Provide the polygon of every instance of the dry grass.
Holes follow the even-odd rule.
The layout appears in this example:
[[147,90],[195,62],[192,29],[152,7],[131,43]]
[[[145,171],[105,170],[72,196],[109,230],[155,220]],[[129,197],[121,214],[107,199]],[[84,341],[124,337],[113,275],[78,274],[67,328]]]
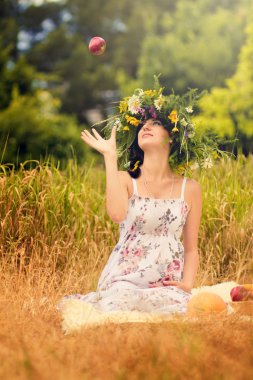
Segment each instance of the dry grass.
[[60,327],[60,317],[55,307],[59,290],[55,291],[49,284],[44,288],[47,292],[47,298],[41,297],[41,283],[31,286],[27,280],[19,278],[5,276],[5,281],[0,281],[6,292],[2,297],[0,316],[1,323],[0,354],[1,361],[0,374],[0,379],[56,379],[192,379],[250,379],[253,375],[253,336],[252,321],[241,321],[234,315],[220,317],[204,318],[193,323],[182,323],[178,321],[167,321],[159,324],[143,323],[108,324],[103,326],[91,327],[82,331],[68,335],[64,335]]
[[[66,172],[60,173],[57,169],[40,166],[35,169],[5,173],[2,167],[0,194],[1,209],[0,266],[1,303],[0,308],[0,379],[7,379],[148,379],[253,379],[253,334],[252,321],[241,321],[235,315],[207,318],[187,324],[176,320],[157,324],[141,323],[109,324],[66,335],[62,333],[60,316],[55,307],[62,295],[74,293],[85,293],[95,290],[98,278],[118,237],[118,227],[109,220],[104,209],[104,170],[91,171],[79,169],[72,162]],[[199,243],[201,263],[194,287],[229,280],[245,283],[253,282],[252,251],[253,220],[252,205],[252,157],[232,163],[224,163],[198,178],[202,185],[204,197],[203,212]]]

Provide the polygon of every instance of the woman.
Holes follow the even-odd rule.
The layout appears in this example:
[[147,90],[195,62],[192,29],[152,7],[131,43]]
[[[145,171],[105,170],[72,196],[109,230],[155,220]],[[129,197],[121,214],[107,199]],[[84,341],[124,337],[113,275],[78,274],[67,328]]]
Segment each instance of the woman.
[[[111,138],[105,141],[94,128],[94,137],[86,129],[82,133],[82,140],[104,155],[106,170],[106,201],[108,213],[112,220],[120,224],[120,241],[116,246],[98,282],[100,290],[111,287],[115,283],[124,282],[124,286],[147,288],[161,286],[170,286],[170,294],[166,289],[166,297],[173,298],[175,295],[177,305],[181,300],[183,309],[192,289],[198,265],[198,252],[197,243],[201,212],[201,189],[199,184],[196,180],[190,179],[183,178],[172,171],[168,162],[170,147],[172,141],[167,130],[159,120],[150,118],[138,130],[138,145],[144,153],[138,181],[130,177],[128,171],[117,171],[116,136],[116,127],[113,128]],[[181,230],[183,230],[183,246],[179,240]],[[185,259],[184,272],[183,267],[184,255]],[[111,265],[114,260],[115,265]]]
[[[162,89],[145,91],[138,89],[132,97],[126,98],[119,105],[120,114],[108,123],[106,132],[110,131],[110,138],[105,139],[92,127],[94,136],[85,129],[80,136],[86,144],[100,152],[104,156],[106,172],[106,206],[108,214],[114,222],[119,223],[120,231],[119,241],[114,248],[100,276],[96,291],[84,295],[76,294],[63,297],[62,303],[71,297],[92,305],[98,312],[114,313],[118,311],[137,311],[167,315],[174,313],[186,313],[199,262],[198,247],[198,232],[200,223],[202,206],[201,187],[197,181],[178,174],[172,167],[177,168],[184,163],[186,168],[197,157],[204,162],[209,158],[208,154],[216,148],[214,140],[208,139],[209,145],[196,137],[190,117],[194,98],[191,92],[187,108],[184,103],[186,98],[173,95],[167,97],[162,94]],[[122,149],[124,142],[128,149],[130,167],[128,171],[118,170],[117,159],[122,156]],[[116,131],[122,136],[119,144],[120,150],[116,148]],[[134,138],[129,145],[131,133]],[[183,235],[183,243],[179,240]]]

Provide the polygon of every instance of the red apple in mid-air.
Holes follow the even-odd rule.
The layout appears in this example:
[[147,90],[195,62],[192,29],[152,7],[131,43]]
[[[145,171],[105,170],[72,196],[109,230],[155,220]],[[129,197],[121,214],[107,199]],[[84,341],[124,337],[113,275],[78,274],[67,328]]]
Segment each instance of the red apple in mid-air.
[[94,37],[90,40],[89,45],[89,51],[94,55],[102,55],[104,52],[106,48],[106,43],[104,39],[100,37]]

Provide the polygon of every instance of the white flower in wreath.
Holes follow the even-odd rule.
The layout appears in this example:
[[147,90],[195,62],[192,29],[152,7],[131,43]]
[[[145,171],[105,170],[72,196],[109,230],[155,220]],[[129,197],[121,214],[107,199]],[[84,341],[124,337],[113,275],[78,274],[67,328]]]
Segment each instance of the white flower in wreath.
[[211,168],[213,165],[213,163],[210,157],[207,157],[203,162],[202,164],[204,168]]
[[185,127],[188,123],[187,122],[184,117],[181,121],[180,119],[180,124]]
[[117,118],[114,123],[114,126],[116,126],[116,131],[120,131],[120,130],[122,126],[122,124],[119,118]]
[[128,100],[128,110],[133,114],[137,114],[139,111],[139,107],[140,109],[141,103],[139,97],[140,96],[134,95]]
[[191,166],[190,164],[190,169],[193,170],[195,170],[199,168],[199,164],[197,162],[193,163]]
[[120,123],[120,119],[118,117],[116,120],[115,118],[114,125],[119,125]]
[[154,101],[155,108],[159,111],[160,111],[165,101],[164,96],[160,94],[158,98]]
[[196,131],[190,131],[188,134],[188,138],[190,138],[194,137],[196,133],[194,132]]
[[139,96],[143,96],[144,94],[144,93],[143,89],[139,89]]
[[192,106],[189,106],[185,108],[188,113],[192,113],[193,111],[193,110]]

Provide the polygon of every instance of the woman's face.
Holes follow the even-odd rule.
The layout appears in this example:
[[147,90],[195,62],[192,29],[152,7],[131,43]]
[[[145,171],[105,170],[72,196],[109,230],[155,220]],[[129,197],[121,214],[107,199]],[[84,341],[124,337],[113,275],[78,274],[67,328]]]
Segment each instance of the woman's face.
[[141,149],[144,150],[146,146],[155,146],[159,145],[162,147],[168,147],[170,138],[169,133],[163,126],[160,120],[154,119],[151,118],[146,121],[139,131],[138,136],[138,143]]

